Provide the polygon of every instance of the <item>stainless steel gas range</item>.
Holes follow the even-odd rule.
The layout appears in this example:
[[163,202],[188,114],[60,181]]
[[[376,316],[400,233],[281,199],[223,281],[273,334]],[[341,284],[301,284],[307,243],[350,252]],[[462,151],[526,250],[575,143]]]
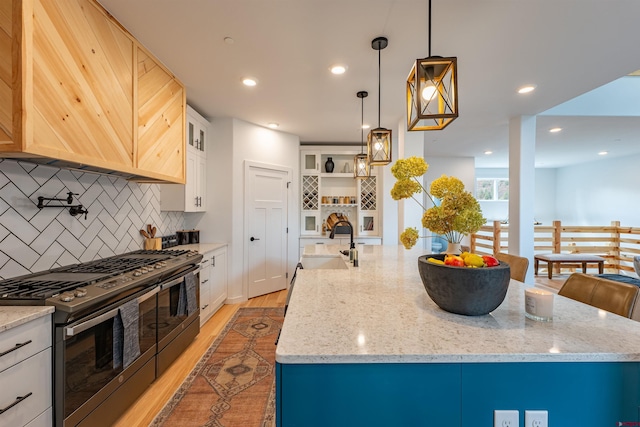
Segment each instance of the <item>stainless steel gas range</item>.
[[199,263],[203,256],[196,252],[179,250],[135,251],[111,257],[0,281],[0,305],[55,305],[53,338],[54,346],[54,417],[56,426],[95,426],[110,425],[180,354],[199,332]]

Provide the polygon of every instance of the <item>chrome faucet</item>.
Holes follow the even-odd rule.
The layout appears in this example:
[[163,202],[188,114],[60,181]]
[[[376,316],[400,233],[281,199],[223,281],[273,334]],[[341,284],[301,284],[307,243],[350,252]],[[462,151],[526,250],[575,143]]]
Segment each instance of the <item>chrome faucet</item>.
[[353,227],[351,223],[347,220],[338,220],[333,226],[329,237],[334,240],[335,233],[338,225],[342,223],[347,225],[350,231],[350,249],[355,249],[355,245],[353,235]]

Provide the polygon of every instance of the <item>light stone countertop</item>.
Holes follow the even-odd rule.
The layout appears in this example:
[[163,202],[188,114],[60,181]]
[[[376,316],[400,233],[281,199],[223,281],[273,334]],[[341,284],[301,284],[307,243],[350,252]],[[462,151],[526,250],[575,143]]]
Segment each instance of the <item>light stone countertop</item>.
[[[365,246],[359,249],[359,267],[345,270],[299,269],[276,352],[276,360],[282,364],[304,363],[455,363],[640,361],[640,323],[554,294],[554,319],[547,323],[530,320],[524,316],[524,289],[532,286],[512,280],[505,300],[494,312],[484,316],[465,316],[449,313],[439,308],[426,293],[418,273],[417,258],[425,252],[419,249],[406,250],[401,246]],[[335,254],[346,246],[322,245],[305,246],[305,256],[321,256],[330,253]]]
[[223,247],[227,246],[227,243],[200,243],[198,244],[193,244],[176,246],[166,249],[169,250],[194,250],[201,254],[213,251]]
[[5,331],[54,312],[54,306],[0,306],[0,332]]

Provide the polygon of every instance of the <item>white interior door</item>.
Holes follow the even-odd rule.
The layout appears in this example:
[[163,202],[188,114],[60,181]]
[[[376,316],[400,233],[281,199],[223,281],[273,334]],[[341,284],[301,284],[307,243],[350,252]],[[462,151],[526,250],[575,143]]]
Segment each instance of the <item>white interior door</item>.
[[288,200],[288,193],[287,184],[289,178],[287,170],[274,169],[264,166],[248,165],[248,170],[246,176],[245,188],[247,199],[246,245],[248,245],[248,287],[247,294],[249,298],[285,289],[286,287]]

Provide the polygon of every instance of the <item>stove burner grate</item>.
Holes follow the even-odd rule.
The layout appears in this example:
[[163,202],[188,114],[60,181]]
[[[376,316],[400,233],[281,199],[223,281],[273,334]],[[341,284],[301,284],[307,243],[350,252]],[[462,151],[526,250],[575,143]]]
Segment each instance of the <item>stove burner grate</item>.
[[44,299],[49,298],[57,294],[80,287],[86,286],[93,281],[67,281],[37,280],[9,279],[2,282],[2,286],[0,286],[0,298],[15,299]]
[[0,281],[0,299],[16,300],[21,299],[46,299],[63,292],[97,283],[122,274],[172,258],[184,256],[190,252],[186,250],[140,250],[79,264],[65,266],[46,271]]

